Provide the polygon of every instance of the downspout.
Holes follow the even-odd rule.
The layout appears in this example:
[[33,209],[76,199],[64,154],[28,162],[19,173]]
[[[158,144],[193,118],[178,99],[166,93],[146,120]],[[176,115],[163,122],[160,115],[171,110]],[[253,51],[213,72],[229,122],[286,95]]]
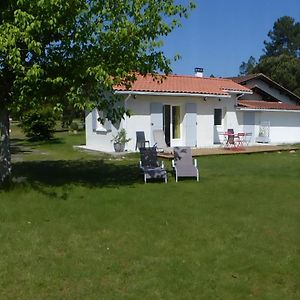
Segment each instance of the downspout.
[[235,107],[239,106],[238,105],[238,99],[246,94],[243,93],[241,94],[240,95],[236,97],[236,100]]

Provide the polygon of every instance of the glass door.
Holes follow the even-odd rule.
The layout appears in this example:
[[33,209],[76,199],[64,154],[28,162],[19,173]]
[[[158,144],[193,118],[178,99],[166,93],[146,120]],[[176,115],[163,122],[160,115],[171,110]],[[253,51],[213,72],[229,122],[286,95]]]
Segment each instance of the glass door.
[[163,110],[163,129],[165,134],[166,144],[171,147],[171,141],[181,139],[181,111],[180,106],[166,105],[164,105]]

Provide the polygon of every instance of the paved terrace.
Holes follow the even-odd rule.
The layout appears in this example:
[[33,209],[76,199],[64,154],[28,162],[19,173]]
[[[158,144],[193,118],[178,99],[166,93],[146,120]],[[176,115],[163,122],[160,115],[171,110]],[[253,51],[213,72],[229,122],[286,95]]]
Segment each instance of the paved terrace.
[[[291,151],[296,151],[300,149],[300,145],[260,145],[256,146],[249,146],[242,148],[236,148],[224,149],[223,147],[209,148],[198,148],[192,149],[192,155],[195,156],[221,155],[244,154],[257,153],[264,152],[268,152]],[[161,153],[159,153],[158,156],[164,158],[173,158],[173,154]]]

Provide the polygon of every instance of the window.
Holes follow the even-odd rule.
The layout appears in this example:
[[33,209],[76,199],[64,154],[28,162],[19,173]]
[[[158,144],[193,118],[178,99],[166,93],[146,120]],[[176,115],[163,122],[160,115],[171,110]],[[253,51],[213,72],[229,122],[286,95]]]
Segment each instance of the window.
[[222,109],[214,109],[214,125],[222,125]]

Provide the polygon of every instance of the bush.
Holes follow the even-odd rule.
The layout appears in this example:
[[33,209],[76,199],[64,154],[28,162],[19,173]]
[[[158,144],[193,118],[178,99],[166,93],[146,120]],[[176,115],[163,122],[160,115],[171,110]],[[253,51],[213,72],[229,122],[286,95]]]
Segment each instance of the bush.
[[48,107],[44,107],[39,109],[31,110],[23,114],[21,121],[21,126],[26,136],[34,140],[47,140],[53,137],[54,130],[56,123],[57,117],[52,108]]
[[79,128],[79,126],[77,122],[75,121],[73,121],[70,126],[70,129],[73,131],[77,131]]
[[112,142],[119,144],[124,144],[130,141],[132,139],[128,138],[127,139],[127,134],[125,129],[123,128],[117,133],[117,135],[112,137],[114,138],[110,141],[114,141]]

